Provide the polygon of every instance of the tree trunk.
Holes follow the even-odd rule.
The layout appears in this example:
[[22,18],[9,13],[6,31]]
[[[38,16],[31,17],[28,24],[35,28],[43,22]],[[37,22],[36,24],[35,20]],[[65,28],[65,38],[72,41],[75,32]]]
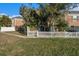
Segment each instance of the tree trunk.
[[55,33],[55,25],[53,21],[53,30]]

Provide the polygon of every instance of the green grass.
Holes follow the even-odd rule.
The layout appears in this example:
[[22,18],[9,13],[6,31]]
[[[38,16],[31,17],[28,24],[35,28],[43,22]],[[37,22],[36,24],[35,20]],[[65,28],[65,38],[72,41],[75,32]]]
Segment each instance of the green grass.
[[72,56],[76,55],[74,56],[79,55],[79,39],[74,38],[72,39],[58,38],[54,38],[50,39],[52,38],[47,39],[43,38],[42,39],[40,38],[36,39],[38,38],[34,39],[36,38],[29,39],[31,38],[27,39],[20,39],[22,38],[11,39],[9,36],[9,39],[0,39],[0,55],[14,55],[12,56],[17,55],[23,56],[21,55],[25,56],[23,55],[32,56],[55,56],[53,55],[58,56],[68,56],[66,55],[70,56],[74,55]]

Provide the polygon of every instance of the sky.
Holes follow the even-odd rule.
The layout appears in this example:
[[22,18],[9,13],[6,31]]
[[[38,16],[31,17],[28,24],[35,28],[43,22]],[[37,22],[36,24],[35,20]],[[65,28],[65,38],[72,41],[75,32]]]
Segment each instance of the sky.
[[[22,4],[23,3],[0,3],[0,13],[1,15],[5,15],[12,16],[19,15],[19,9]],[[34,3],[31,5],[35,8],[37,8],[39,6],[35,3]],[[28,3],[24,4],[29,7]]]
[[[3,15],[14,16],[19,15],[19,9],[22,4],[23,3],[0,3],[0,16],[2,14]],[[34,3],[32,3],[32,7],[37,8],[38,8],[38,4]],[[79,8],[77,7],[72,10],[77,10],[78,12]],[[29,7],[28,3],[25,3],[25,5]]]

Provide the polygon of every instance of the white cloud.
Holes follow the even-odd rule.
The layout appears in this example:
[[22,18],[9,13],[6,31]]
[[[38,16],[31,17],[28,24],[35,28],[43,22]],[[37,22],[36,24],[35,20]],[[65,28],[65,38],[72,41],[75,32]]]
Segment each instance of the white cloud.
[[0,13],[0,15],[4,15],[9,16],[5,13]]
[[10,17],[8,18],[19,17],[23,17],[20,15],[14,15],[10,16],[9,15],[5,13],[0,13],[0,16],[3,15],[9,16]]
[[14,15],[9,17],[11,17],[11,18],[20,16],[21,18],[21,15]]

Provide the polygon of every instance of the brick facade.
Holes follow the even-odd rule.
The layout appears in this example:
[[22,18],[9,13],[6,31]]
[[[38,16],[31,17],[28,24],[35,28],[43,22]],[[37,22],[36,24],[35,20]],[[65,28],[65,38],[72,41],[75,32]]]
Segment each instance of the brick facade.
[[[65,18],[66,16],[66,20],[69,26],[79,26],[79,14],[73,14],[75,13],[71,14],[66,14]],[[78,17],[76,18],[78,19],[73,19],[74,16]]]
[[22,26],[25,22],[23,19],[18,17],[19,18],[13,18],[12,21],[12,26],[18,27]]
[[[73,31],[79,32],[79,12],[77,11],[65,14],[65,19],[67,22],[69,26],[71,31],[72,30],[72,33]],[[76,12],[76,13],[75,12]]]

